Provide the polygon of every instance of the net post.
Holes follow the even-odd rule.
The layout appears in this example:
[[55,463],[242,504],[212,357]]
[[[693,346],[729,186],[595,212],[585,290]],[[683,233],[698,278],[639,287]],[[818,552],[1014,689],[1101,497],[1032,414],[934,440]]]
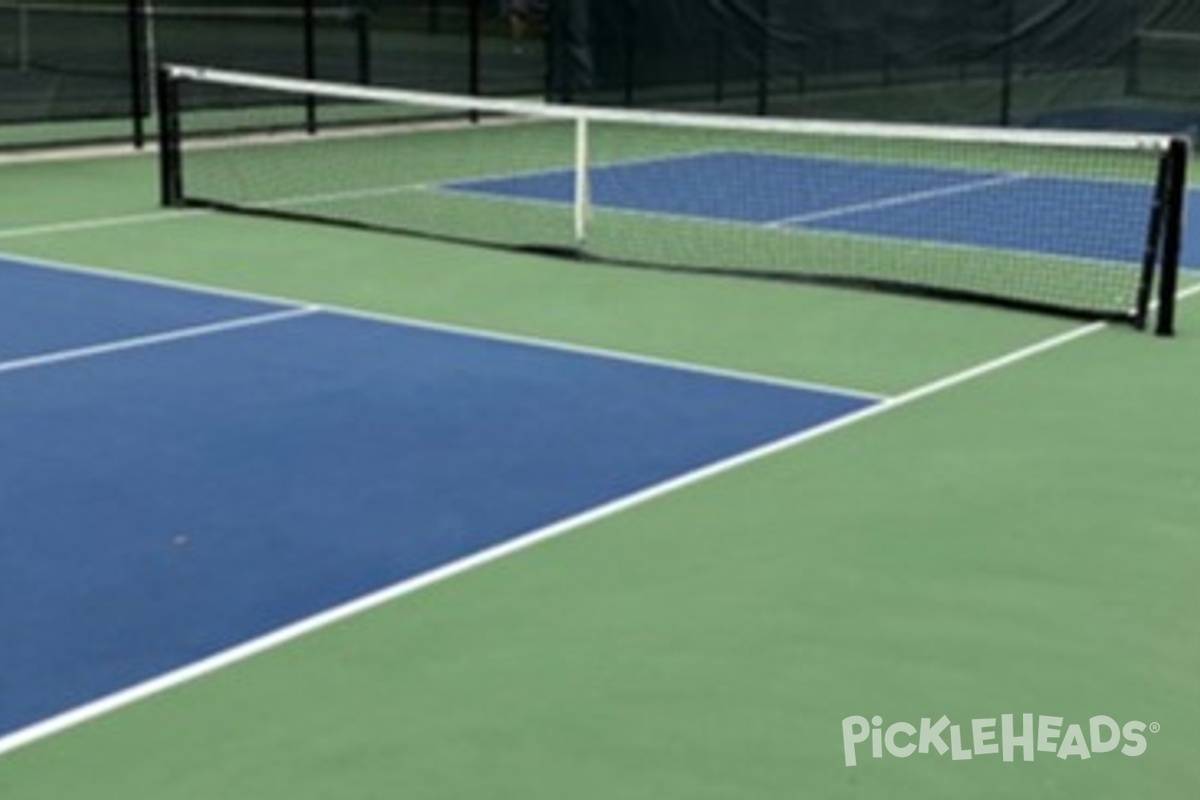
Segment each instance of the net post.
[[1145,330],[1149,316],[1151,299],[1163,249],[1164,220],[1167,206],[1167,197],[1170,178],[1170,158],[1168,150],[1164,149],[1159,156],[1154,186],[1153,200],[1151,204],[1133,315],[1131,322],[1140,330]]
[[156,88],[159,123],[159,133],[160,201],[163,206],[172,207],[183,205],[181,134],[179,114],[179,85],[168,67],[160,67],[157,72]]
[[587,235],[587,225],[590,213],[590,191],[588,169],[589,153],[589,134],[587,117],[581,114],[575,120],[576,130],[574,203],[573,201],[575,245],[580,249],[585,246]]
[[1189,157],[1189,142],[1186,138],[1176,137],[1171,140],[1165,157],[1166,189],[1164,206],[1162,255],[1159,269],[1158,288],[1158,306],[1155,333],[1159,336],[1170,336],[1174,334],[1174,321],[1179,268],[1179,257],[1182,243],[1183,215],[1186,192],[1187,168]]

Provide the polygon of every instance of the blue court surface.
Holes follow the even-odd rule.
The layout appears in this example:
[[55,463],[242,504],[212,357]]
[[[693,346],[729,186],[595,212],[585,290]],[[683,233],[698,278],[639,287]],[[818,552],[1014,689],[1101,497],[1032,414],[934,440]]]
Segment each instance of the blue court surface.
[[878,398],[363,317],[0,260],[0,560],[0,737],[334,607],[671,479],[872,406]]
[[[590,171],[592,203],[603,209],[772,227],[830,231],[891,240],[974,247],[1125,263],[1140,263],[1152,197],[1151,186],[1111,181],[1067,179],[1020,173],[1004,173],[728,151],[597,166]],[[450,183],[442,188],[508,199],[570,204],[574,196],[574,176],[571,170],[554,170]]]

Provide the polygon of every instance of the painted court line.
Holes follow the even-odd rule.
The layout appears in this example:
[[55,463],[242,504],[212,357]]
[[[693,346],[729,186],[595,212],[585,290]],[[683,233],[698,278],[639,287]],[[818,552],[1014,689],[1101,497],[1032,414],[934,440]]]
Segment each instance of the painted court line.
[[1015,173],[973,180],[933,189],[903,193],[870,201],[828,208],[775,220],[765,223],[765,227],[776,228],[805,224],[854,214],[919,203],[940,198],[981,191],[1026,180],[1030,177],[1027,173]]
[[396,184],[305,195],[299,195],[273,200],[246,203],[245,207],[251,209],[284,209],[349,200],[362,200],[389,196],[409,192],[428,191],[428,184],[427,183]]
[[[1108,323],[1098,322],[1078,327],[925,384],[861,410],[680,475],[537,529],[526,531],[505,542],[287,626],[194,663],[19,730],[0,738],[1,755],[229,666],[371,609],[532,547],[546,541],[730,471],[893,411],[1082,339],[1110,327]],[[1200,284],[1181,296],[1200,292]]]
[[886,399],[887,395],[850,387],[814,381],[780,377],[726,368],[683,362],[665,358],[629,353],[584,345],[548,343],[544,340],[517,335],[481,333],[469,328],[366,311],[324,306],[325,311],[343,316],[453,335],[487,339],[525,346],[554,349],[575,354],[698,374],[800,390],[826,392],[875,401]]
[[20,228],[0,229],[0,240],[7,239],[74,232],[169,221],[214,213],[207,209],[171,209],[151,212],[51,223],[28,226]]
[[[461,325],[323,303],[311,306],[330,314],[422,330],[608,359],[700,374],[804,390],[831,392],[871,400],[883,399],[887,395],[859,388],[783,377],[627,352],[608,348],[546,339],[525,335],[487,330]],[[6,260],[24,266],[179,290],[207,296],[246,300],[294,307],[306,303],[301,299],[214,287],[154,276],[140,275],[101,268],[35,258],[0,252],[0,261]]]
[[72,361],[212,335],[235,330],[256,327],[314,314],[322,310],[319,306],[310,305],[301,307],[182,328],[32,356],[0,362],[0,374],[42,367]]

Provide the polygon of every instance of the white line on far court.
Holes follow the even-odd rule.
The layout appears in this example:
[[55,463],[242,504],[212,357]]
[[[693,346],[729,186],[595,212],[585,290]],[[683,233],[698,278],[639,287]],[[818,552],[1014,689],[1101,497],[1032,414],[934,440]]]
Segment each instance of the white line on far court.
[[806,224],[850,215],[906,205],[910,205],[951,196],[980,191],[1014,183],[1028,179],[1029,175],[1022,173],[994,175],[981,179],[977,179],[931,189],[907,192],[867,201],[822,209],[767,222],[764,227],[775,228]]
[[[188,665],[0,737],[0,756],[32,743],[229,666],[409,594],[561,536],[589,524],[600,521],[663,496],[892,411],[1089,336],[1107,328],[1108,323],[1095,322],[1072,329],[928,383],[845,416],[724,459],[645,488],[542,527],[520,533],[505,542],[301,620]],[[305,313],[306,308],[291,313]]]
[[143,348],[182,340],[202,337],[229,331],[265,325],[313,314],[322,310],[319,306],[309,305],[245,317],[241,317],[107,342],[51,352],[0,362],[0,374],[35,368],[118,352]]

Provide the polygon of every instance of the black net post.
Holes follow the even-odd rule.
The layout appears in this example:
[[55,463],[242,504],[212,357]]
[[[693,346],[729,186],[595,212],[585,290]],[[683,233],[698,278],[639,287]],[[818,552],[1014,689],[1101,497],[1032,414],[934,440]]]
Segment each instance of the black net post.
[[159,68],[156,81],[159,130],[160,201],[163,206],[171,207],[183,205],[182,161],[179,99],[178,84],[167,68]]
[[1174,321],[1179,268],[1179,257],[1182,244],[1184,207],[1190,144],[1185,138],[1172,139],[1166,158],[1167,183],[1165,208],[1163,218],[1163,242],[1158,284],[1158,308],[1155,333],[1160,336],[1170,336],[1174,334]]
[[1140,329],[1145,329],[1149,313],[1151,297],[1163,250],[1163,234],[1167,208],[1171,167],[1169,152],[1164,152],[1159,160],[1153,199],[1151,207],[1133,318],[1134,325]]

